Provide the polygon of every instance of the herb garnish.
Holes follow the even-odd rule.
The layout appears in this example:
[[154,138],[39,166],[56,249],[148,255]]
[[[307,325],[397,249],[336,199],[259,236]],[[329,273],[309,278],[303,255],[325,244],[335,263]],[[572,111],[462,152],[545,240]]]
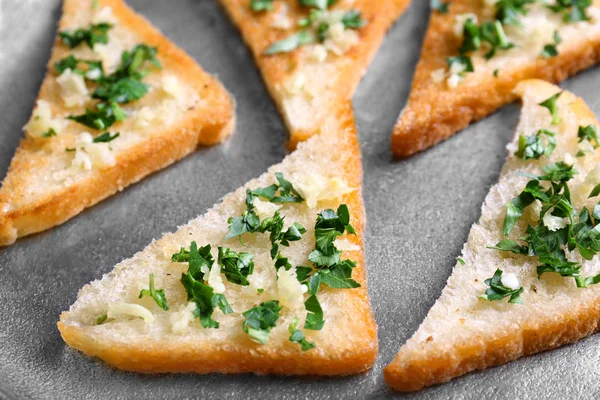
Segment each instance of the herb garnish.
[[552,124],[555,125],[559,124],[563,120],[559,115],[559,111],[557,101],[560,96],[563,92],[558,92],[542,102],[539,105],[546,108],[550,111],[552,118]]
[[561,43],[561,38],[558,31],[555,31],[553,35],[554,43],[545,45],[542,51],[541,55],[545,58],[549,58],[554,57],[558,55],[557,45]]
[[[516,156],[524,160],[533,159],[538,159],[544,155],[548,157],[552,154],[556,146],[555,133],[545,129],[540,129],[535,134],[528,136],[521,134],[519,137],[518,149],[515,153]],[[543,136],[546,136],[547,145],[544,145]]]
[[[322,43],[326,40],[330,24],[323,19],[324,13],[328,13],[327,8],[335,2],[331,0],[299,0],[301,5],[305,7],[312,7],[309,16],[298,21],[298,26],[303,29],[288,37],[273,43],[265,50],[264,55],[270,55],[292,51],[303,45],[317,42]],[[350,10],[342,15],[340,22],[345,29],[359,29],[366,25],[366,21],[362,19],[360,11],[356,10]]]
[[251,0],[250,3],[250,8],[254,11],[256,12],[261,11],[269,11],[273,9],[272,2],[273,4],[273,0]]
[[242,314],[246,319],[243,323],[242,328],[253,340],[261,344],[267,344],[271,329],[274,328],[279,317],[279,312],[281,308],[279,301],[273,300],[275,301],[264,302],[248,310]]
[[57,136],[57,132],[51,127],[45,132],[41,134],[43,135],[40,135],[44,138],[47,138],[55,136]]
[[[578,287],[586,287],[600,282],[600,274],[593,277],[582,277],[580,271],[581,267],[580,263],[569,261],[566,256],[565,248],[571,251],[577,249],[584,259],[589,260],[600,251],[600,207],[596,206],[591,214],[584,206],[578,217],[572,204],[568,182],[577,172],[573,167],[562,162],[558,162],[541,168],[544,174],[540,176],[532,176],[524,191],[507,205],[507,214],[504,221],[504,235],[509,234],[525,208],[538,199],[542,204],[538,226],[529,225],[526,230],[527,235],[522,240],[524,244],[508,239],[502,240],[493,248],[502,251],[507,251],[530,257],[536,256],[540,264],[537,268],[538,277],[547,272],[557,273],[564,277],[573,277]],[[540,181],[550,181],[550,187],[546,190],[541,186]],[[589,196],[600,194],[600,188],[595,188]]]
[[167,300],[163,289],[156,290],[154,286],[154,275],[152,272],[149,276],[149,289],[144,289],[140,291],[139,298],[145,295],[153,298],[157,305],[163,309],[163,310],[167,311],[169,308],[167,304]]
[[105,322],[108,318],[107,314],[104,314],[100,316],[96,319],[96,325],[99,325]]
[[[142,68],[146,60],[157,68],[162,68],[156,57],[157,49],[143,44],[138,44],[130,51],[124,51],[121,56],[121,64],[113,74],[106,76],[102,75],[98,80],[98,86],[92,95],[93,98],[103,100],[93,109],[86,108],[86,114],[66,117],[94,129],[105,130],[116,122],[124,120],[127,115],[119,105],[142,98],[147,92],[149,87],[140,80],[151,71]],[[69,60],[60,65],[60,69],[73,61]]]
[[85,42],[91,50],[96,43],[104,44],[108,43],[108,32],[114,25],[107,23],[100,23],[98,24],[91,24],[88,29],[79,28],[72,32],[66,31],[62,31],[58,33],[59,38],[71,49],[79,45],[80,43]]
[[315,342],[310,342],[306,340],[303,332],[299,329],[297,329],[297,325],[299,321],[298,317],[294,317],[291,324],[289,325],[288,330],[291,335],[289,338],[290,342],[299,343],[301,346],[302,351],[306,351],[316,347]]
[[564,15],[562,19],[566,22],[571,22],[586,21],[590,19],[586,13],[587,8],[592,5],[592,0],[556,0],[555,4],[546,6],[556,13],[561,13]]
[[501,279],[503,271],[499,269],[497,269],[492,278],[486,279],[484,283],[490,287],[485,291],[485,293],[477,297],[490,301],[499,300],[510,296],[508,302],[511,303],[522,304],[522,299],[521,301],[520,295],[524,290],[522,286],[517,289],[512,289],[507,287],[503,285]]
[[112,135],[107,131],[93,139],[93,143],[106,143],[110,142],[120,136],[120,133],[118,132],[113,135]]
[[253,273],[254,267],[253,255],[251,253],[243,252],[238,253],[228,248],[218,247],[218,262],[222,267],[221,271],[224,274],[228,281],[239,285],[248,286],[249,284],[247,277]]
[[589,125],[585,127],[579,125],[578,132],[578,141],[579,143],[586,140],[593,145],[594,149],[600,146],[600,143],[598,135],[598,128],[594,125]]
[[447,14],[449,11],[450,1],[444,2],[441,0],[431,0],[430,5],[431,8],[439,13],[443,14]]
[[220,294],[214,293],[213,288],[203,282],[205,277],[202,268],[210,270],[214,263],[214,259],[211,254],[211,246],[207,245],[198,249],[195,240],[190,244],[190,250],[188,251],[182,248],[180,252],[172,255],[172,261],[177,262],[189,262],[189,267],[187,273],[182,273],[181,281],[187,293],[188,302],[193,300],[196,304],[194,312],[194,317],[199,319],[203,328],[219,328],[219,323],[211,318],[214,308],[218,306],[225,315],[233,312],[224,295]]
[[62,74],[65,70],[69,69],[73,72],[83,76],[87,79],[93,81],[99,81],[104,79],[104,71],[101,61],[91,61],[78,59],[72,55],[60,60],[55,63],[55,68],[58,74]]

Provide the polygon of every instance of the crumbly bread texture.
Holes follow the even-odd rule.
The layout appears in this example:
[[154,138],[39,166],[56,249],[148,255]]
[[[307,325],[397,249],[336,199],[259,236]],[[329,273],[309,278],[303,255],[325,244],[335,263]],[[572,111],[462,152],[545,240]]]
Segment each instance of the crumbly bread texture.
[[309,15],[309,9],[300,6],[298,0],[284,0],[273,2],[274,10],[267,12],[255,12],[251,9],[249,0],[219,0],[230,17],[241,33],[262,73],[265,82],[290,132],[289,146],[293,148],[300,142],[319,132],[323,122],[340,104],[349,100],[375,54],[388,29],[407,7],[411,0],[340,0],[328,10],[358,10],[367,24],[356,31],[358,35],[355,45],[345,37],[341,38],[341,43],[329,39],[323,44],[315,44],[305,45],[291,52],[265,56],[264,51],[274,42],[287,38],[299,30],[295,22]]
[[[243,373],[248,372],[291,375],[344,375],[362,372],[370,368],[377,355],[376,325],[370,308],[366,290],[362,239],[365,217],[361,195],[362,173],[359,151],[353,119],[348,108],[341,123],[331,119],[324,128],[324,132],[299,145],[298,149],[263,175],[230,194],[206,213],[153,243],[140,253],[118,264],[112,272],[84,287],[69,311],[62,314],[58,326],[65,342],[89,355],[97,357],[120,369],[143,372]],[[269,257],[270,243],[267,234],[244,234],[244,246],[237,238],[223,239],[228,230],[227,218],[243,213],[246,188],[254,189],[275,183],[275,172],[282,172],[308,201],[301,203],[288,203],[279,209],[288,225],[295,221],[307,228],[302,240],[281,248],[283,255],[289,258],[292,265],[307,265],[307,258],[314,246],[314,226],[317,214],[326,207],[336,209],[341,202],[347,204],[357,235],[345,235],[341,240],[344,250],[342,258],[358,261],[352,277],[363,286],[355,289],[333,289],[322,287],[318,296],[324,311],[325,326],[321,331],[304,330],[307,340],[315,342],[316,348],[302,352],[299,344],[290,342],[288,327],[295,316],[301,319],[297,327],[303,327],[306,314],[303,304],[282,308],[276,327],[272,330],[267,345],[256,344],[242,329],[242,312],[262,302],[279,299],[274,261]],[[254,254],[255,270],[249,277],[250,286],[231,285],[223,276],[226,297],[235,313],[226,315],[216,308],[213,317],[221,324],[219,329],[204,329],[196,318],[192,323],[185,291],[180,281],[181,274],[187,270],[187,264],[171,262],[171,255],[183,247],[189,248],[192,239],[200,246],[212,244],[214,253],[218,245]],[[122,317],[97,325],[96,320],[110,305],[123,302],[142,305],[152,312],[155,321],[148,323],[133,317]],[[139,289],[147,288],[149,273],[155,273],[156,288],[164,288],[170,309],[164,312],[148,296],[138,300]],[[265,211],[272,215],[271,203]]]
[[[166,38],[146,20],[127,7],[121,0],[98,0],[96,9],[92,7],[92,1],[65,0],[58,31],[88,27],[91,22],[109,22],[115,25],[109,32],[108,44],[95,46],[93,50],[82,44],[71,50],[57,39],[30,123],[24,129],[28,135],[20,143],[0,190],[0,245],[12,244],[18,238],[47,229],[63,222],[125,187],[189,154],[200,145],[210,145],[222,141],[232,132],[234,125],[234,102],[220,83],[201,69],[192,58]],[[76,122],[67,120],[66,116],[83,114],[86,108],[94,104],[89,95],[93,90],[88,82],[88,87],[64,73],[59,76],[54,66],[55,62],[72,54],[83,60],[102,60],[105,71],[112,73],[118,65],[123,51],[128,51],[140,42],[158,48],[157,57],[163,69],[155,69],[142,80],[151,86],[150,91],[141,99],[122,105],[129,117],[108,128],[112,132],[120,132],[120,137],[107,144],[91,144],[85,149],[97,151],[79,155],[74,151],[65,151],[78,146],[83,132],[101,133]],[[58,134],[53,137],[41,137],[41,132],[51,126]]]
[[[499,51],[497,55],[487,61],[481,55],[473,57],[475,72],[465,74],[464,81],[454,86],[448,72],[447,57],[457,56],[462,42],[462,25],[468,13],[476,15],[480,23],[492,19],[494,3],[480,0],[453,0],[447,14],[432,11],[428,30],[425,37],[419,62],[416,69],[409,99],[393,131],[391,143],[392,149],[397,156],[406,157],[432,146],[474,122],[490,114],[503,105],[515,100],[514,88],[522,81],[528,79],[542,79],[553,82],[559,82],[591,66],[600,60],[600,2],[595,0],[587,12],[591,17],[591,22],[563,23],[561,14],[556,14],[545,8],[543,4],[535,4],[523,19],[522,27],[504,27],[510,40],[517,45],[512,49]],[[552,44],[554,31],[559,31],[562,42],[557,45],[558,56],[544,59],[541,54],[544,45]]]
[[[400,350],[393,361],[385,369],[386,382],[399,391],[412,391],[444,382],[471,371],[501,364],[525,356],[574,342],[597,331],[600,319],[600,286],[592,285],[587,288],[577,288],[572,278],[564,278],[554,273],[545,273],[539,280],[536,273],[537,258],[517,256],[486,248],[494,245],[504,238],[502,227],[506,212],[506,204],[523,190],[528,179],[515,173],[520,171],[541,175],[541,166],[573,157],[578,174],[569,182],[573,201],[578,213],[582,206],[593,208],[597,199],[587,199],[594,185],[587,175],[596,176],[596,172],[590,173],[600,163],[600,153],[597,149],[583,157],[574,158],[578,151],[577,127],[599,123],[582,99],[564,91],[559,99],[558,104],[563,121],[559,126],[551,125],[550,112],[538,104],[561,90],[557,87],[544,81],[530,80],[517,85],[516,94],[523,98],[523,108],[520,123],[516,132],[530,135],[542,127],[556,132],[557,146],[550,159],[544,156],[539,160],[524,161],[513,154],[518,149],[517,138],[507,146],[509,156],[497,184],[492,187],[485,200],[479,222],[473,226],[461,256],[466,264],[457,263],[441,296],[434,305],[417,331]],[[477,298],[488,288],[483,281],[491,277],[498,267],[506,273],[515,273],[524,290],[521,296],[524,304],[509,304],[506,300],[488,301]],[[600,263],[597,257],[590,261],[583,260],[578,252],[568,252],[568,259],[582,263],[582,276],[591,276],[600,273]],[[530,206],[509,237],[515,240],[524,236],[527,225],[539,215]]]

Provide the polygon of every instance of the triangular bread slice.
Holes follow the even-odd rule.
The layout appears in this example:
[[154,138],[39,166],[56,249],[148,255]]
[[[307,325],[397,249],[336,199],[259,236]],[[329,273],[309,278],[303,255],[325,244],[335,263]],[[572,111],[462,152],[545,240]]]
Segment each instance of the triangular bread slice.
[[[127,7],[121,0],[65,0],[58,31],[75,34],[78,28],[85,30],[92,24],[110,24],[107,43],[95,43],[93,49],[84,42],[70,49],[61,39],[57,38],[31,120],[24,128],[27,137],[21,141],[0,190],[0,245],[10,244],[20,237],[44,230],[61,223],[127,186],[191,153],[200,145],[210,145],[222,141],[232,132],[234,124],[234,102],[220,83],[201,69],[193,59],[166,38],[146,20]],[[142,99],[120,104],[128,117],[106,129],[96,130],[65,117],[72,115],[83,115],[86,108],[94,108],[98,101],[90,97],[96,86],[94,82],[77,74],[70,69],[59,76],[55,63],[72,55],[78,59],[101,61],[106,75],[114,72],[121,64],[121,53],[132,50],[138,43],[157,48],[156,57],[162,68],[158,68],[147,62],[138,68],[150,71],[141,80],[150,87]],[[120,136],[108,143],[89,143],[93,136],[101,136],[106,130],[113,136],[119,131]]]
[[323,20],[329,21],[350,10],[358,10],[366,24],[358,29],[347,29],[333,39],[327,38],[323,43],[306,44],[290,52],[268,55],[264,53],[275,43],[288,38],[303,30],[297,23],[317,10],[317,4],[328,2],[320,0],[304,2],[313,6],[302,7],[298,0],[272,1],[271,10],[253,11],[249,0],[219,0],[249,47],[260,70],[266,85],[279,110],[290,133],[289,148],[294,148],[298,142],[305,140],[319,131],[323,121],[342,103],[350,99],[389,28],[408,6],[411,0],[346,0],[338,1],[328,9]]
[[[471,229],[468,240],[443,292],[417,331],[400,350],[393,361],[385,368],[385,378],[388,384],[399,391],[411,391],[441,383],[474,370],[490,367],[576,341],[597,331],[600,325],[600,285],[591,284],[586,288],[577,288],[573,278],[547,272],[538,277],[536,267],[543,263],[537,256],[518,255],[489,248],[504,239],[511,239],[523,244],[520,238],[527,236],[525,227],[539,225],[541,204],[528,206],[508,237],[503,234],[503,226],[509,202],[520,194],[531,177],[543,175],[542,167],[556,162],[573,163],[577,173],[568,183],[576,215],[585,207],[592,210],[598,201],[597,197],[588,198],[595,185],[600,183],[600,152],[584,141],[578,143],[579,127],[598,126],[598,122],[583,100],[564,90],[557,100],[559,124],[552,124],[553,119],[548,108],[538,105],[562,90],[546,81],[530,80],[517,85],[516,93],[524,101],[516,137],[507,147],[509,155],[497,184],[492,187],[483,204],[480,220]],[[535,134],[540,129],[547,129],[555,134],[556,146],[550,157],[543,155],[538,159],[524,160],[514,154],[519,151],[519,138]],[[507,284],[516,290],[519,285],[524,289],[520,296],[522,304],[508,303],[508,297],[492,301],[479,298],[489,287],[485,281],[493,276],[498,268],[504,274],[515,274],[517,280]],[[581,263],[581,275],[586,278],[600,273],[600,262],[597,256],[589,261],[584,260],[578,251],[567,251],[567,259]],[[542,181],[542,187],[548,187],[550,183]],[[550,144],[543,139],[543,146]],[[544,226],[548,223],[544,216]]]
[[[331,118],[324,127],[324,132],[299,145],[297,149],[263,175],[230,194],[203,215],[149,245],[145,250],[118,264],[112,272],[84,287],[69,311],[62,314],[58,326],[64,340],[70,345],[91,356],[95,356],[120,369],[143,372],[241,373],[246,372],[292,375],[343,375],[361,372],[370,368],[377,355],[377,331],[366,292],[362,236],[365,218],[361,195],[362,173],[359,149],[349,103],[342,119]],[[244,234],[241,241],[238,237],[223,239],[228,232],[228,218],[241,215],[246,208],[246,190],[266,187],[277,182],[275,174],[280,172],[306,200],[300,203],[287,203],[278,209],[288,226],[297,221],[307,229],[302,239],[279,249],[292,265],[310,266],[307,257],[315,245],[315,219],[323,209],[337,209],[340,204],[347,204],[356,235],[349,234],[336,239],[336,246],[344,250],[341,258],[357,261],[351,276],[362,286],[351,289],[332,289],[323,285],[317,294],[326,320],[322,330],[303,329],[306,313],[301,299],[283,307],[266,344],[257,344],[242,328],[243,312],[262,302],[280,300],[280,305],[285,305],[286,290],[281,285],[290,285],[289,279],[277,278],[274,262],[269,254],[271,247],[268,233]],[[234,285],[220,275],[225,287],[223,293],[235,312],[226,315],[216,308],[212,316],[221,326],[217,329],[203,328],[190,309],[181,278],[188,268],[187,263],[171,262],[171,256],[182,248],[190,249],[192,240],[200,247],[211,243],[214,254],[218,245],[228,247],[237,252],[248,252],[254,255],[254,272],[248,276],[250,286]],[[136,317],[119,317],[98,325],[96,320],[115,304],[132,303],[146,307],[153,315],[154,321],[148,324]],[[151,272],[155,275],[155,289],[164,289],[169,309],[165,312],[150,297],[138,298],[141,289],[147,289]],[[315,348],[303,352],[299,343],[291,343],[289,327],[295,317],[299,318],[298,329],[303,330],[306,340],[315,344]],[[262,201],[258,204],[254,200],[261,219],[274,214],[273,204]],[[296,276],[287,274],[297,285]]]
[[[422,47],[421,57],[417,65],[409,98],[393,131],[391,145],[395,156],[406,157],[425,149],[449,137],[470,124],[487,116],[502,106],[517,99],[513,90],[519,82],[528,79],[542,79],[553,82],[559,82],[591,66],[600,60],[600,1],[596,0],[586,11],[589,22],[564,22],[565,9],[559,13],[551,11],[542,1],[524,4],[527,15],[516,14],[521,24],[504,24],[503,30],[514,47],[507,50],[499,49],[490,60],[484,59],[490,47],[485,45],[471,58],[475,72],[450,73],[447,58],[458,56],[463,40],[463,28],[466,20],[477,18],[477,24],[494,21],[496,1],[468,0],[455,0],[438,4],[450,3],[446,13],[432,10],[428,29]],[[559,55],[545,58],[542,54],[545,45],[554,46]],[[555,32],[558,32],[559,45],[555,43]],[[510,7],[511,2],[500,2]]]

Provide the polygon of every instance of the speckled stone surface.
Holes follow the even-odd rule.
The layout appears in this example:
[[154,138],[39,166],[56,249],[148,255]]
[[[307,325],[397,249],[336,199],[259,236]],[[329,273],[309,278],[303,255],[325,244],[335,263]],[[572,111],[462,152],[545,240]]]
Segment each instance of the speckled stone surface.
[[[64,346],[55,324],[61,311],[68,309],[81,286],[109,271],[114,264],[142,249],[152,240],[201,214],[226,194],[284,158],[287,134],[246,48],[220,8],[211,0],[128,0],[130,4],[188,52],[208,71],[217,75],[237,99],[237,130],[227,144],[199,151],[175,165],[144,180],[56,228],[0,250],[0,397],[11,399],[84,399],[133,398],[164,399],[195,398],[227,399],[242,398],[382,398],[395,396],[416,399],[589,399],[600,397],[600,336],[588,338],[576,344],[454,380],[449,383],[406,396],[387,390],[381,371],[418,326],[439,295],[474,222],[478,219],[485,193],[496,180],[505,157],[505,145],[510,139],[518,119],[519,107],[513,104],[430,150],[404,161],[392,160],[388,139],[399,110],[404,106],[428,18],[428,0],[417,0],[394,26],[354,97],[365,171],[364,193],[368,217],[366,244],[370,297],[379,326],[380,356],[372,371],[360,376],[332,379],[285,378],[264,376],[182,375],[149,376],[115,371]],[[28,119],[45,70],[60,13],[60,0],[0,0],[0,176],[4,175]],[[593,69],[565,83],[564,87],[583,97],[595,112],[600,113],[600,71]]]

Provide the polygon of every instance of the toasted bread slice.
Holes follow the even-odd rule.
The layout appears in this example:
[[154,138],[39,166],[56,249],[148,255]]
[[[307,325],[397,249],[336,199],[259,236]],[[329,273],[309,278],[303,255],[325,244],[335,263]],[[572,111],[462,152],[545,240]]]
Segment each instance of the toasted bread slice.
[[[360,154],[349,103],[341,120],[330,119],[323,128],[324,132],[299,145],[297,149],[263,175],[230,194],[206,213],[153,243],[140,253],[118,264],[112,272],[84,287],[69,311],[62,314],[58,326],[64,340],[70,345],[91,356],[95,356],[120,369],[150,373],[155,372],[238,373],[249,372],[291,375],[343,375],[361,372],[370,368],[377,355],[376,327],[366,292],[362,236],[365,218],[361,194],[362,174]],[[279,171],[304,197],[304,202],[283,204],[279,210],[288,225],[297,221],[307,229],[301,240],[279,249],[292,265],[311,265],[306,258],[315,246],[314,231],[316,216],[324,209],[336,209],[341,204],[347,204],[356,235],[345,235],[334,242],[343,252],[342,258],[357,261],[351,276],[362,286],[351,289],[333,289],[323,286],[317,294],[324,313],[325,324],[322,330],[302,329],[307,314],[303,302],[310,294],[300,294],[300,300],[290,305],[280,275],[279,280],[270,253],[271,244],[267,233],[244,233],[242,241],[237,238],[223,239],[228,232],[228,218],[239,216],[245,209],[246,189],[254,190],[276,183],[275,175]],[[221,326],[217,329],[203,328],[192,312],[181,279],[188,263],[171,262],[171,256],[183,247],[189,249],[192,240],[200,247],[206,245],[229,247],[237,252],[244,251],[254,255],[254,272],[248,276],[250,286],[232,284],[220,275],[225,287],[223,292],[234,312],[226,315],[216,308],[212,316]],[[283,307],[266,344],[257,344],[242,330],[243,312],[260,303],[279,299]],[[118,317],[98,325],[96,319],[121,302],[145,306],[153,316],[153,322],[147,323],[136,317]],[[150,272],[155,275],[155,289],[164,289],[169,309],[165,312],[149,297],[138,298],[140,290],[148,287]],[[302,352],[300,345],[290,341],[288,328],[294,317],[299,317],[298,329],[303,330],[306,339],[317,346]],[[273,204],[255,200],[254,204],[261,220],[273,214]],[[291,268],[294,286],[299,284]]]
[[[8,245],[20,237],[44,230],[61,223],[127,186],[191,153],[200,145],[211,145],[224,140],[232,131],[234,124],[234,102],[218,81],[206,73],[187,55],[120,0],[103,0],[95,1],[65,0],[58,31],[74,32],[76,28],[86,29],[92,23],[109,23],[114,26],[108,31],[108,44],[94,44],[93,49],[82,43],[72,49],[57,38],[31,121],[24,128],[27,137],[20,143],[0,191],[0,245]],[[106,74],[113,73],[121,61],[121,52],[128,51],[140,43],[157,48],[156,58],[162,65],[161,70],[148,63],[149,73],[141,79],[150,89],[141,99],[120,105],[128,116],[107,129],[112,136],[119,132],[120,136],[108,143],[90,143],[93,136],[99,137],[105,130],[96,130],[66,118],[70,115],[80,115],[98,102],[89,95],[96,89],[93,81],[86,81],[70,69],[59,76],[55,63],[71,55],[81,60],[101,60]]]
[[[459,74],[450,73],[446,58],[458,56],[463,39],[463,28],[465,20],[474,15],[479,23],[494,21],[494,2],[475,0],[452,0],[446,14],[433,10],[407,104],[401,113],[392,135],[392,149],[396,156],[405,157],[423,150],[445,139],[473,122],[485,117],[503,105],[515,100],[514,88],[521,81],[534,78],[559,82],[595,64],[600,58],[600,1],[594,0],[593,5],[586,10],[586,14],[591,18],[589,22],[563,22],[564,13],[555,13],[540,2],[524,5],[529,12],[520,18],[522,27],[504,23],[504,30],[510,42],[516,46],[507,50],[497,50],[496,55],[487,61],[484,56],[490,47],[483,47],[471,57],[475,72]],[[561,42],[554,47],[558,52],[557,56],[546,58],[541,54],[545,45],[555,45],[554,34],[557,30]]]
[[325,118],[344,102],[350,99],[391,24],[404,12],[411,0],[341,0],[329,9],[329,16],[351,10],[359,10],[366,25],[358,29],[347,29],[334,38],[327,38],[323,44],[307,44],[289,52],[267,55],[266,50],[275,43],[290,37],[302,29],[298,27],[298,21],[309,16],[311,8],[300,6],[297,0],[273,1],[271,11],[253,11],[250,6],[251,0],[219,0],[248,45],[262,74],[267,87],[279,110],[290,133],[289,148],[294,148],[298,142],[305,140],[318,132]]
[[[503,234],[503,225],[507,211],[507,204],[522,192],[529,178],[517,173],[542,174],[542,167],[557,162],[573,163],[578,174],[567,182],[571,190],[572,203],[578,216],[583,206],[593,209],[598,198],[587,198],[599,179],[600,151],[590,148],[584,156],[575,157],[584,142],[578,144],[578,127],[592,125],[598,126],[598,122],[583,100],[566,91],[561,94],[557,102],[561,123],[553,126],[550,111],[538,104],[560,91],[558,87],[544,81],[528,80],[518,85],[515,93],[523,98],[523,109],[515,140],[508,145],[509,156],[497,184],[492,187],[485,200],[479,222],[472,227],[468,240],[441,296],[434,305],[417,331],[400,350],[393,361],[385,368],[385,378],[388,384],[399,391],[412,391],[443,382],[477,369],[482,369],[573,342],[598,331],[600,319],[600,286],[589,283],[587,288],[577,287],[574,279],[547,272],[538,277],[536,269],[542,263],[537,256],[520,255],[488,248],[507,238],[522,243],[528,225],[539,226],[541,204],[528,206],[508,237]],[[519,136],[535,134],[541,128],[555,132],[556,147],[550,157],[524,160],[514,154],[519,150]],[[477,297],[489,289],[485,280],[492,277],[498,268],[513,280],[511,287],[516,290],[519,285],[524,289],[520,296],[523,304],[508,303],[507,298],[490,301]],[[567,252],[568,260],[581,263],[581,276],[588,277],[600,273],[600,262],[597,256],[588,261],[576,250]],[[544,225],[549,226],[550,221],[543,217]],[[550,182],[542,182],[542,187],[548,187]]]

